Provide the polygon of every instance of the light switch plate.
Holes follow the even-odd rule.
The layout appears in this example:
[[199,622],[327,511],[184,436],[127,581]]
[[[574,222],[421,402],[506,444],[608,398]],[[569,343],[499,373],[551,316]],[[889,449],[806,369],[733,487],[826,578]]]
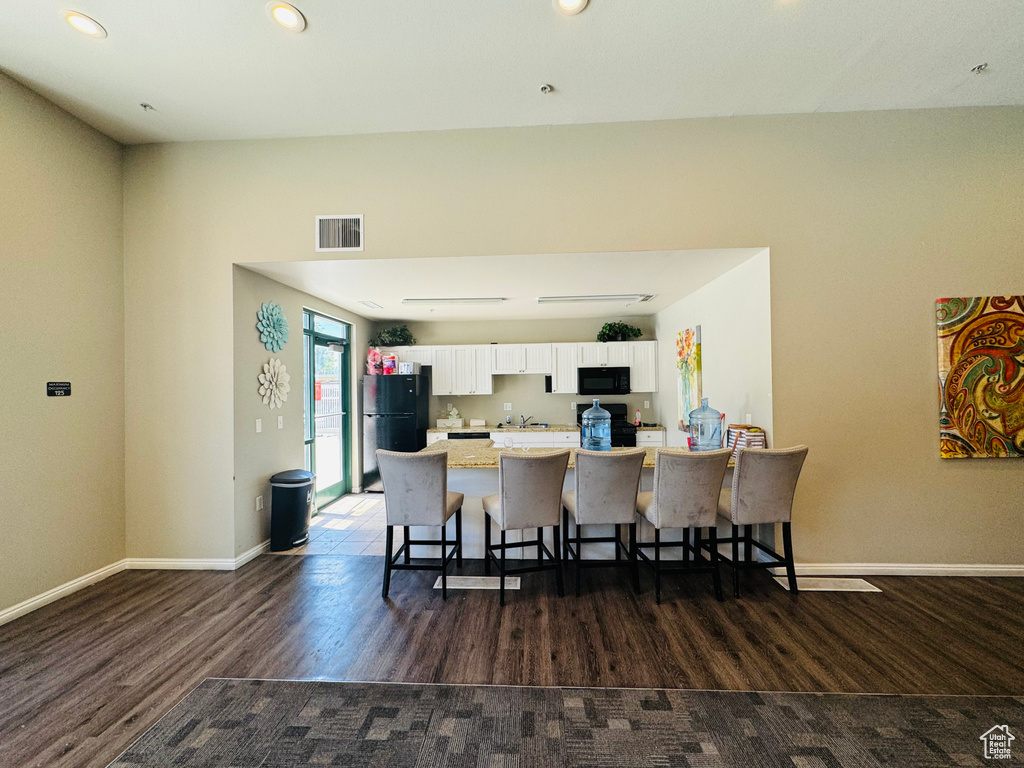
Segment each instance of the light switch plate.
[[650,407],[650,401],[646,400],[644,402],[644,409],[649,409]]
[[256,433],[258,434],[262,432],[262,419],[256,419]]
[[507,402],[503,404],[504,410],[505,411],[511,411],[512,409],[512,403],[508,402]]
[[282,429],[284,425],[283,420],[283,416],[278,416],[278,429]]
[[263,511],[263,496],[261,495],[256,497],[256,511]]

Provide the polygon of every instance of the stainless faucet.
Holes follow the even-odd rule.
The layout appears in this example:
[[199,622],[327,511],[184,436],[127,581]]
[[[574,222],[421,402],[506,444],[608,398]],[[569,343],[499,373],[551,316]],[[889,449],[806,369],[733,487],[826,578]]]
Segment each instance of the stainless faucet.
[[525,428],[533,418],[532,416],[526,417],[521,415],[521,422],[520,427]]

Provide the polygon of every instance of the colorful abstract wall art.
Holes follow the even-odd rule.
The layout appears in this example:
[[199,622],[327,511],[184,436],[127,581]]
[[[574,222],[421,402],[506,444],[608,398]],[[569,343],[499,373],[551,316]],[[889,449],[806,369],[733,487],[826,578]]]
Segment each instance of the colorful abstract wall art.
[[1024,295],[961,298],[941,298],[936,301],[938,336],[940,404],[940,451],[942,458],[1024,457]]
[[696,326],[677,333],[677,367],[679,375],[678,419],[680,431],[689,431],[689,413],[700,407],[702,394],[701,355],[701,326]]

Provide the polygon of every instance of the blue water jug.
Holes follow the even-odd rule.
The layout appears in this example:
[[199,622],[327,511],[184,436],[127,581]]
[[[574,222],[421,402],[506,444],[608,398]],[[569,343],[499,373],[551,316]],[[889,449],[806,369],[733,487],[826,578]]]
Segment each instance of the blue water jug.
[[689,418],[691,441],[690,447],[691,451],[710,451],[722,448],[722,413],[709,407],[707,398],[702,398],[701,407],[690,412]]
[[600,407],[598,399],[594,399],[592,408],[585,411],[582,416],[582,426],[581,445],[583,449],[595,451],[611,451],[611,416],[608,411]]

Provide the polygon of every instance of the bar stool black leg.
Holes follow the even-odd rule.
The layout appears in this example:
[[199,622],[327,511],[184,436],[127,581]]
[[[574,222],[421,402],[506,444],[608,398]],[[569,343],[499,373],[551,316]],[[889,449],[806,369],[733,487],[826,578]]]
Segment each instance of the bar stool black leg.
[[733,589],[735,598],[740,598],[739,571],[739,550],[740,526],[733,524],[731,537]]
[[463,564],[462,533],[462,508],[460,507],[456,512],[456,559],[457,567],[461,568]]
[[543,566],[542,554],[543,528],[537,528],[537,556],[538,566]]
[[559,526],[553,526],[553,540],[555,559],[556,581],[557,594],[560,598],[564,596],[564,586],[562,570],[562,560],[560,554],[560,530]]
[[702,550],[703,545],[702,542],[702,531],[699,527],[692,531],[693,536],[694,560],[694,565],[699,566],[701,558],[703,557]]
[[581,592],[582,564],[582,525],[577,521],[575,524],[575,553],[576,575],[576,597],[580,596]]
[[655,574],[655,588],[656,604],[660,604],[661,588],[661,574],[660,551],[660,529],[655,528],[654,538]]
[[562,528],[565,532],[565,537],[562,541],[562,560],[569,560],[569,511],[564,507],[562,507]]
[[683,549],[683,562],[684,566],[689,566],[691,557],[690,547],[691,545],[691,534],[690,529],[683,529],[683,540],[684,544]]
[[504,606],[505,602],[505,582],[506,560],[506,531],[502,530],[500,534],[501,553],[500,556],[500,606]]
[[488,514],[485,511],[484,516],[484,522],[485,554],[484,561],[485,575],[489,576],[491,573],[491,520]]
[[787,522],[782,524],[785,561],[789,589],[792,594],[797,594],[798,592],[791,534],[791,524]]
[[388,599],[390,582],[393,542],[393,526],[389,525],[386,528],[386,545],[385,560],[384,575],[382,593],[382,599]]
[[447,539],[446,522],[441,527],[441,568],[442,598],[446,602],[447,594],[447,560],[446,556],[447,544]]
[[410,526],[403,526],[403,532],[405,545],[404,554],[404,563],[409,565],[411,556],[409,541],[410,537]]
[[752,563],[754,558],[753,547],[753,525],[746,525],[744,528],[744,538],[745,546],[744,550],[745,556],[744,558],[747,563]]
[[616,523],[615,528],[615,560],[619,561],[620,559],[621,525]]
[[718,539],[716,526],[712,525],[708,531],[708,537],[710,548],[710,555],[715,597],[720,602],[724,601],[720,570],[720,559],[718,551]]
[[631,573],[634,592],[638,594],[640,590],[638,561],[637,550],[637,524],[634,522],[629,525],[629,552],[631,563]]

